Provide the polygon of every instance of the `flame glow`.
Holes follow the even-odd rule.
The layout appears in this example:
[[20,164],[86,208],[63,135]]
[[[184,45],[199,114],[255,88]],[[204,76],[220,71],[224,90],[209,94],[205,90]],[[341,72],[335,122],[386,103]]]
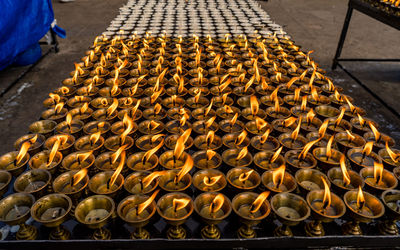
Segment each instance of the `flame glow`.
[[238,161],[244,158],[248,153],[248,151],[247,146],[245,147],[243,147],[238,154],[236,158],[237,162]]
[[180,198],[182,199],[174,198],[173,201],[173,207],[175,212],[186,207],[190,202],[190,199],[186,198]]
[[330,207],[331,203],[331,194],[329,186],[324,177],[321,177],[321,179],[324,185],[324,189],[323,204],[323,208],[326,209]]
[[78,184],[83,179],[83,177],[84,179],[87,174],[88,170],[89,169],[85,168],[78,171],[78,172],[73,175],[72,180],[72,186],[74,186]]
[[163,138],[160,143],[155,147],[149,150],[144,154],[142,158],[142,162],[147,163],[148,161],[151,157],[153,155],[163,146],[164,142]]
[[222,177],[222,175],[219,175],[215,176],[211,176],[213,177],[205,176],[204,175],[203,182],[205,185],[210,187],[211,186],[215,185]]
[[251,206],[250,213],[255,213],[260,209],[262,205],[269,195],[270,193],[270,191],[265,191],[257,196],[257,197],[254,201]]
[[364,207],[365,203],[364,193],[363,192],[361,186],[359,186],[357,196],[357,208],[361,210]]
[[192,169],[194,163],[192,157],[189,155],[188,155],[184,164],[182,168],[178,173],[175,178],[175,183],[179,183],[184,176]]
[[137,212],[138,216],[140,214],[153,202],[157,195],[160,190],[156,190],[147,200],[139,204],[137,208]]
[[126,152],[124,151],[121,153],[120,160],[119,164],[117,168],[114,172],[110,179],[109,184],[110,189],[114,184],[122,170],[124,166],[126,157]]
[[225,199],[223,194],[219,193],[218,196],[217,194],[211,203],[210,206],[210,213],[212,214],[216,212],[221,209],[224,203]]
[[279,188],[279,187],[283,182],[284,177],[285,173],[285,168],[286,168],[284,164],[279,167],[280,168],[275,169],[272,173],[272,178],[274,186],[274,187]]
[[383,172],[384,168],[382,163],[374,162],[374,179],[375,183],[377,183],[378,184],[382,182],[383,174]]

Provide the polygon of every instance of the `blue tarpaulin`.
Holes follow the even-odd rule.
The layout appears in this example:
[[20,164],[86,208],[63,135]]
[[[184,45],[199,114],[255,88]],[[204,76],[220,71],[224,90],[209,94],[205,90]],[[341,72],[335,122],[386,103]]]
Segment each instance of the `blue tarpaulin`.
[[17,55],[29,48],[40,40],[49,30],[54,19],[54,15],[52,7],[51,0],[0,0],[0,71],[12,63]]

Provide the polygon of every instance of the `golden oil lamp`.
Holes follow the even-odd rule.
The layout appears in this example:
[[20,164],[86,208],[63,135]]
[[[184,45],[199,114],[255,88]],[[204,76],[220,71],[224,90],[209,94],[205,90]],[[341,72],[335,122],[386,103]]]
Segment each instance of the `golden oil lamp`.
[[387,190],[382,193],[381,198],[382,201],[385,206],[385,221],[381,222],[379,225],[379,230],[381,234],[388,235],[397,235],[399,234],[399,230],[396,224],[400,217],[399,209],[400,191],[396,190]]
[[184,136],[185,142],[185,149],[187,149],[191,148],[194,142],[193,138],[191,137],[190,136],[191,129],[186,129],[181,135],[177,134],[173,134],[166,137],[165,142],[165,146],[170,149],[174,149],[176,145],[177,142],[181,136]]
[[260,135],[256,135],[251,138],[250,143],[253,148],[259,151],[275,151],[279,148],[280,144],[278,140],[274,137],[270,136],[270,129],[267,129],[264,134]]
[[201,96],[202,93],[200,89],[199,89],[195,96],[191,97],[189,97],[186,101],[186,106],[187,106],[192,109],[200,108],[205,107],[209,105],[209,101],[207,97]]
[[35,199],[33,195],[26,193],[15,193],[3,198],[0,202],[0,221],[5,223],[11,226],[19,225],[19,229],[16,234],[16,240],[36,240],[38,233],[36,227],[29,225],[25,223],[30,216],[30,212],[31,208],[35,201]]
[[157,203],[157,212],[171,227],[168,228],[167,233],[167,239],[185,239],[187,234],[185,229],[182,226],[192,213],[194,208],[194,205],[192,200],[187,194],[176,192],[166,194],[159,199]]
[[337,150],[332,148],[332,144],[334,140],[334,136],[331,136],[326,147],[319,147],[314,149],[313,151],[313,155],[318,162],[318,166],[322,169],[330,169],[330,168],[339,166],[340,162],[340,159],[342,156],[344,154]]
[[360,186],[362,189],[364,186],[364,181],[362,177],[356,172],[350,169],[348,169],[346,162],[345,156],[343,155],[340,160],[340,168],[336,167],[337,168],[331,168],[327,173],[327,175],[329,180],[333,185],[334,190],[338,193],[342,194],[350,190],[355,190]]
[[148,150],[147,152],[140,152],[133,154],[128,158],[127,162],[127,166],[131,169],[135,171],[140,170],[151,170],[157,167],[159,160],[156,154],[155,154],[163,145],[165,140],[161,140],[159,144],[153,148]]
[[85,168],[88,169],[93,165],[95,161],[95,157],[92,153],[92,151],[78,151],[68,155],[63,159],[62,164],[63,171],[76,170],[80,170]]
[[54,193],[45,196],[41,198],[34,203],[31,208],[31,215],[34,220],[49,228],[55,228],[50,232],[49,239],[52,240],[68,240],[70,237],[70,232],[60,224],[64,223],[68,219],[68,215],[72,207],[72,203],[71,199],[67,196],[63,194]]
[[69,99],[68,100],[66,103],[71,109],[80,107],[82,106],[86,103],[90,103],[92,99],[89,97],[84,96],[80,95],[75,95],[75,96]]
[[118,216],[128,224],[134,227],[135,229],[131,234],[130,239],[150,239],[150,233],[144,228],[149,222],[149,221],[154,215],[156,211],[156,204],[154,200],[160,190],[156,190],[150,197],[146,195],[140,194],[129,196],[122,200],[119,204],[117,208],[117,212]]
[[206,134],[210,131],[216,132],[219,128],[219,127],[218,123],[215,122],[216,118],[216,116],[212,117],[207,120],[199,120],[194,122],[192,126],[194,132],[195,132],[198,134],[202,134],[202,135]]
[[111,239],[111,232],[107,229],[103,227],[107,224],[107,222],[114,212],[115,208],[115,204],[112,198],[104,195],[95,195],[87,198],[81,201],[77,206],[75,210],[75,217],[78,222],[86,226],[91,229],[96,229],[91,237],[91,238],[95,240],[107,240]]
[[71,198],[72,202],[72,207],[70,211],[70,215],[74,216],[75,208],[78,203],[78,199],[82,197],[89,182],[89,176],[87,175],[88,169],[82,169],[80,170],[74,170],[63,173],[58,176],[53,182],[52,187],[55,193],[59,193],[64,194]]
[[320,105],[316,107],[315,106],[314,110],[318,116],[321,120],[325,120],[327,118],[337,117],[340,113],[340,111],[336,108],[333,107],[329,105]]
[[75,143],[75,137],[71,135],[67,134],[58,134],[60,135],[55,135],[50,137],[45,141],[44,146],[47,150],[51,150],[54,146],[54,145],[59,143],[58,151],[64,155],[66,155],[72,152],[73,150],[73,146]]
[[81,131],[82,131],[84,124],[82,121],[74,119],[72,119],[72,116],[69,112],[66,117],[66,120],[58,124],[55,128],[56,132],[60,134],[70,134],[74,136],[75,137],[79,137]]
[[192,156],[192,157],[194,161],[194,166],[199,169],[212,169],[217,168],[221,165],[222,161],[222,158],[220,154],[210,149],[206,149],[208,150],[203,150],[195,152]]
[[212,149],[210,150],[215,150],[219,149],[222,145],[222,138],[217,135],[215,135],[215,132],[211,130],[205,135],[201,135],[197,136],[194,140],[194,144],[197,149],[203,150]]
[[106,109],[110,107],[114,102],[114,99],[110,97],[98,97],[94,99],[90,102],[90,104],[94,109]]
[[379,132],[372,123],[368,123],[372,131],[373,132],[368,132],[364,134],[364,139],[368,142],[372,141],[374,142],[373,147],[373,151],[377,152],[381,149],[386,147],[385,146],[387,143],[389,147],[394,147],[395,143],[394,139],[387,135]]
[[[91,115],[91,117],[95,120],[103,121],[107,121],[111,123],[117,118],[118,112],[117,110],[118,106],[118,100],[117,98],[113,98],[113,101],[111,105],[107,108],[101,108],[94,111]],[[84,110],[80,109],[79,112],[81,114],[85,114],[86,111],[87,113],[87,109],[84,113]],[[83,119],[81,116],[81,120],[86,120],[84,119]]]
[[383,161],[381,159],[376,153],[372,152],[373,144],[374,142],[370,141],[372,142],[368,142],[361,148],[355,148],[348,150],[347,155],[352,167],[353,168],[358,171],[365,167],[371,167],[375,164],[373,163],[376,162],[380,163]]
[[32,133],[37,134],[41,134],[45,136],[46,139],[52,135],[53,135],[55,128],[57,124],[55,121],[49,120],[42,120],[32,123],[29,127],[29,131]]
[[236,215],[238,215],[240,220],[243,224],[238,230],[237,234],[239,238],[256,238],[256,231],[252,228],[257,225],[264,219],[268,216],[271,210],[270,205],[267,199],[269,192],[267,191],[260,194],[255,193],[251,192],[244,192],[237,195],[233,198],[232,203],[232,208]]
[[286,119],[276,119],[271,122],[271,125],[273,129],[270,133],[274,136],[279,136],[284,133],[289,133],[294,131],[297,127],[297,118],[293,117],[290,117]]
[[288,118],[291,114],[290,110],[284,107],[280,106],[279,102],[276,98],[274,102],[275,103],[274,107],[270,107],[266,109],[267,116],[272,120],[277,119],[284,119]]
[[137,194],[148,194],[154,191],[157,187],[159,182],[158,180],[160,176],[165,173],[162,171],[156,171],[152,172],[146,171],[136,171],[126,177],[124,185],[125,190],[132,194],[136,195]]
[[58,123],[62,121],[65,117],[68,111],[65,107],[64,109],[64,104],[62,101],[54,106],[54,108],[48,109],[46,111],[42,112],[41,118],[45,120],[52,120]]
[[[220,118],[224,120],[229,119],[233,119],[234,115],[241,112],[240,111],[237,107],[225,105],[224,106],[217,109],[216,111],[216,115]],[[211,114],[213,110],[211,110],[208,114],[210,117],[210,112]],[[215,111],[214,114],[215,116]]]
[[203,239],[219,239],[221,236],[221,232],[217,226],[221,222],[230,215],[232,210],[232,206],[230,200],[224,195],[220,193],[212,192],[207,192],[201,194],[197,196],[194,202],[194,209],[197,213],[207,225],[201,229],[201,234]]
[[241,148],[243,149],[231,149],[225,150],[222,154],[222,159],[226,165],[233,167],[245,167],[251,164],[253,160],[252,154],[248,152],[248,148],[246,147]]
[[291,192],[297,188],[297,186],[295,178],[290,174],[286,171],[286,167],[284,164],[279,167],[275,169],[271,170],[268,170],[264,172],[261,178],[264,187],[265,187],[269,190],[274,193],[285,192]]
[[18,151],[13,151],[5,154],[0,157],[0,169],[3,170],[10,172],[13,176],[19,176],[26,168],[26,166],[30,158],[29,153],[27,153],[28,150],[30,146],[30,142],[27,142],[23,143],[20,150]]
[[[90,99],[84,99],[87,100],[90,102],[92,100],[91,97],[93,97],[97,95],[99,90],[99,88],[95,86],[94,87],[96,80],[94,80],[88,79],[83,83],[88,85],[86,86],[84,86],[78,89],[77,88],[76,94],[80,96],[84,96],[89,98]],[[103,81],[104,83],[104,79],[102,78],[95,78],[97,79],[101,79],[102,80],[97,80],[98,82]],[[103,83],[99,84],[102,85]],[[93,84],[92,82],[93,80]]]
[[[182,108],[185,104],[185,100],[182,98],[175,95],[174,96],[168,97],[163,99],[161,103],[162,103],[163,106],[168,109],[176,107]],[[144,101],[143,100],[142,98],[142,104]]]
[[315,113],[312,108],[310,111],[306,114],[302,120],[301,125],[301,131],[305,133],[312,132],[320,130],[319,129],[322,125],[323,124],[321,120],[316,117],[315,118]]
[[314,220],[309,222],[305,225],[305,230],[307,235],[313,237],[319,237],[325,235],[325,231],[322,223],[328,223],[343,216],[346,211],[346,207],[344,203],[340,197],[333,193],[331,193],[330,188],[324,178],[321,178],[324,185],[324,189],[318,190],[314,190],[309,192],[306,198],[308,205],[311,209],[311,213]]
[[300,116],[296,129],[291,132],[292,133],[287,133],[281,134],[278,138],[280,144],[284,147],[284,151],[291,150],[299,150],[303,148],[306,144],[308,142],[306,138],[304,136],[300,135],[299,135],[301,123],[302,118]]
[[237,112],[234,117],[232,119],[224,120],[223,120],[219,122],[219,126],[222,131],[226,133],[239,133],[243,131],[245,126],[242,122],[237,120],[238,114]]
[[57,171],[59,166],[63,158],[63,156],[58,150],[58,149],[60,145],[60,141],[54,144],[51,150],[45,150],[38,153],[31,157],[28,163],[29,168],[32,169],[44,169],[48,170],[53,176]]
[[353,118],[357,117],[357,115],[365,116],[366,115],[366,111],[360,107],[357,107],[352,104],[345,96],[344,98],[347,103],[348,104],[343,105],[339,108],[344,109],[345,109],[345,119],[348,120],[352,119]]
[[266,118],[266,114],[263,110],[259,108],[259,101],[256,96],[252,95],[251,97],[250,95],[250,107],[248,108],[246,108],[241,111],[241,115],[246,119],[248,120],[252,120],[255,119],[256,116],[261,118],[264,119]]
[[165,138],[162,138],[166,135],[162,134],[157,134],[153,135],[145,135],[138,138],[135,142],[135,146],[140,149],[144,151],[146,151],[150,150],[159,144]]
[[168,170],[163,172],[159,179],[159,185],[164,191],[169,192],[182,192],[186,190],[191,186],[192,182],[192,178],[190,174],[189,173],[193,166],[193,161],[192,156],[188,155],[181,169],[180,170],[176,169]]
[[349,191],[345,193],[343,199],[346,205],[348,214],[354,219],[342,225],[343,234],[348,235],[362,235],[363,233],[359,223],[368,223],[374,219],[379,218],[384,215],[385,211],[384,206],[380,200],[371,194],[363,191],[359,185],[358,191]]
[[181,134],[186,130],[190,129],[192,126],[192,124],[191,123],[187,121],[187,116],[181,116],[183,117],[179,120],[172,120],[165,124],[165,128],[169,134]]
[[279,149],[274,152],[275,151],[263,151],[259,152],[254,155],[254,163],[260,170],[261,171],[269,170],[278,168],[282,165],[285,164],[285,158],[280,154],[282,150],[281,146]]
[[391,149],[388,144],[387,142],[384,149],[380,149],[378,153],[379,157],[380,156],[385,167],[392,168],[394,168],[400,166],[400,150],[395,149]]
[[294,226],[307,219],[310,215],[310,209],[305,200],[301,197],[291,193],[285,192],[283,193],[279,193],[273,196],[270,201],[272,211],[274,212],[278,219],[282,224],[282,226],[278,226],[274,231],[274,236],[293,236],[292,229],[291,231],[290,226]]
[[286,152],[284,157],[286,162],[293,170],[304,169],[310,169],[316,167],[317,163],[316,159],[313,156],[309,151],[319,140],[318,138],[317,140],[308,142],[301,151],[299,150],[291,150]]
[[104,144],[104,139],[101,135],[101,134],[100,130],[94,134],[88,135],[83,136],[76,140],[74,146],[77,151],[89,151],[87,150],[93,151],[93,154],[97,155]]
[[319,131],[309,132],[306,136],[306,137],[310,142],[318,140],[313,146],[313,148],[318,147],[326,147],[331,137],[331,135],[327,133],[326,132],[328,125],[328,121],[325,120],[321,125],[318,130]]
[[245,126],[246,130],[250,133],[254,135],[261,135],[265,134],[267,130],[273,131],[272,130],[272,128],[270,124],[264,120],[258,117],[256,117],[255,120],[247,122]]
[[[94,113],[92,109],[87,106],[90,104],[86,103],[80,107],[72,109],[68,112],[72,117],[72,119],[79,120],[86,122],[90,120],[93,114]],[[96,115],[95,117],[97,117]]]
[[385,169],[384,168],[382,163],[380,163],[374,162],[374,167],[366,167],[360,170],[360,175],[364,180],[366,187],[375,193],[388,190],[395,189],[399,183],[393,173]]
[[133,124],[132,126],[128,126],[127,128],[122,134],[114,136],[109,137],[105,140],[104,145],[105,148],[110,151],[116,151],[123,146],[125,146],[125,149],[128,150],[134,145],[134,139],[128,135],[133,127]]
[[214,96],[212,100],[213,100],[213,105],[218,108],[224,107],[225,105],[230,106],[232,106],[234,103],[233,99],[227,95],[229,95],[229,93],[226,93],[221,96]]
[[97,194],[102,195],[106,195],[115,198],[123,186],[124,182],[124,178],[121,173],[122,170],[125,164],[125,159],[126,155],[125,151],[121,153],[121,159],[117,168],[115,171],[108,171],[100,172],[95,175],[89,180],[88,187],[91,192]]
[[301,169],[296,172],[295,177],[296,181],[300,188],[300,190],[304,193],[309,193],[310,191],[323,189],[324,188],[324,184],[322,180],[323,178],[330,188],[331,184],[325,174],[315,169]]
[[164,129],[165,125],[160,121],[150,120],[146,120],[140,123],[139,122],[138,128],[139,132],[143,133],[141,134],[153,135],[161,133]]
[[335,142],[336,142],[339,149],[341,151],[345,153],[350,149],[353,148],[362,147],[364,146],[366,142],[363,137],[353,133],[348,130],[344,131],[346,132],[342,132],[335,134]]
[[261,178],[259,174],[254,170],[247,167],[236,167],[229,170],[226,175],[226,178],[231,188],[233,189],[234,193],[238,193],[244,191],[251,191],[255,189],[259,186],[261,182]]
[[22,192],[31,194],[35,196],[36,197],[40,197],[44,195],[47,191],[46,188],[50,185],[51,181],[51,174],[47,170],[41,169],[34,169],[25,172],[18,176],[14,183],[14,190],[21,193]]
[[228,134],[222,137],[222,141],[225,147],[230,148],[236,148],[240,149],[244,147],[246,147],[250,144],[250,140],[247,136],[247,132],[244,130],[240,133],[236,133]]
[[0,196],[3,196],[8,190],[10,182],[11,184],[12,176],[10,172],[4,170],[0,170]]
[[347,131],[346,130],[350,131],[352,129],[351,124],[347,121],[343,119],[344,109],[342,109],[341,112],[337,118],[329,118],[325,119],[328,121],[328,132],[330,132],[332,134],[343,132]]
[[379,127],[377,123],[370,119],[358,115],[357,118],[352,118],[350,121],[351,124],[353,128],[353,132],[358,133],[356,134],[362,135],[366,133],[371,131],[371,129],[369,125],[370,123],[376,128],[378,128]]
[[156,103],[154,106],[154,107],[146,109],[142,112],[144,118],[148,120],[155,120],[159,121],[163,119],[167,116],[167,112],[164,110],[160,104]]
[[[193,112],[186,108],[172,108],[167,111],[166,114],[171,120],[179,120],[183,117],[181,116],[189,116],[189,119],[192,115],[196,120],[198,118],[194,117],[194,115],[196,112],[197,110],[200,116],[201,115],[205,113],[203,112],[199,112],[202,111],[202,108],[194,110]],[[202,120],[203,118],[199,119]],[[208,114],[209,113],[205,114],[208,115]],[[212,116],[208,117],[209,118]]]
[[197,171],[193,177],[193,184],[196,189],[202,192],[218,192],[222,190],[226,187],[227,183],[225,176],[221,171],[213,169],[202,169],[204,170]]
[[59,103],[63,103],[67,102],[68,99],[65,97],[61,96],[58,94],[53,93],[49,93],[49,98],[48,98],[43,101],[43,106],[48,109],[53,108]]
[[[53,94],[55,94],[60,96],[61,98],[59,104],[63,98],[70,97],[74,95],[76,91],[76,88],[71,86],[63,86],[53,91],[52,95]],[[54,100],[57,100],[55,97]]]
[[17,139],[14,144],[14,148],[19,151],[24,143],[26,142],[29,143],[28,153],[31,155],[33,155],[37,153],[41,150],[42,145],[44,144],[45,138],[43,135],[39,134],[27,134]]

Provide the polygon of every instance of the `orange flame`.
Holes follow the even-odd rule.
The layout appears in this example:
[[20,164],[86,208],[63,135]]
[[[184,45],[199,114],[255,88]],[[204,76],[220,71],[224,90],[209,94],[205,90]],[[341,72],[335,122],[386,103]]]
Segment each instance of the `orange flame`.
[[273,155],[271,158],[270,162],[273,163],[274,163],[279,156],[283,148],[283,146],[281,146]]
[[351,179],[347,170],[346,164],[345,161],[345,157],[343,154],[340,159],[340,165],[343,177],[343,181],[344,185],[345,186],[349,185],[351,183]]
[[303,96],[302,98],[301,107],[301,111],[305,111],[307,107],[307,96]]
[[323,204],[323,208],[326,209],[330,207],[331,203],[331,194],[329,186],[324,177],[321,177],[321,179],[324,185],[324,191]]
[[179,159],[183,153],[185,148],[185,143],[181,137],[179,137],[175,145],[174,152],[173,151],[175,159]]
[[92,151],[86,151],[88,152],[81,153],[77,153],[76,155],[76,159],[78,162],[80,164],[88,159],[92,153]]
[[294,92],[294,98],[293,98],[295,102],[298,102],[300,99],[300,93],[301,89],[300,88],[296,88]]
[[58,103],[61,99],[61,98],[58,94],[50,93],[49,94],[50,98],[52,99],[54,103]]
[[162,87],[157,91],[153,92],[153,93],[150,98],[151,104],[153,104],[158,98],[161,94],[163,90],[163,87]]
[[320,141],[322,139],[320,138],[319,138],[315,140],[307,143],[304,147],[303,149],[298,156],[298,159],[305,159],[307,154],[314,144]]
[[121,158],[119,164],[117,168],[114,172],[110,179],[108,188],[109,187],[110,189],[114,184],[117,179],[117,178],[121,172],[123,168],[125,163],[126,153],[124,150],[121,154]]
[[256,96],[251,96],[250,99],[250,104],[252,115],[255,116],[257,115],[259,110],[259,106],[258,101]]
[[316,88],[312,88],[311,90],[311,94],[312,98],[316,101],[319,101],[319,96],[317,91]]
[[142,203],[139,204],[137,208],[137,212],[138,216],[140,214],[153,202],[157,195],[160,190],[156,190],[147,200]]
[[251,170],[250,170],[246,172],[241,173],[238,178],[240,182],[245,182],[250,176],[254,171],[253,169]]
[[174,212],[176,212],[181,209],[185,208],[190,202],[190,199],[186,198],[180,198],[182,199],[174,198],[173,200],[173,204]]
[[254,82],[255,80],[255,75],[253,75],[247,83],[246,83],[244,91],[246,94],[247,91],[251,86]]
[[193,160],[191,156],[189,155],[188,155],[184,164],[182,168],[177,174],[175,178],[175,183],[179,183],[184,176],[188,173],[189,173],[193,166]]
[[360,114],[357,114],[359,121],[360,125],[363,126],[364,126],[365,122],[365,121]]
[[243,147],[240,151],[236,158],[237,161],[243,159],[248,153],[248,151],[247,146],[245,147]]
[[325,134],[329,123],[329,120],[325,120],[321,126],[320,127],[318,133],[321,139],[322,138],[326,135]]
[[72,186],[74,186],[78,184],[83,179],[87,174],[88,170],[85,168],[78,171],[78,172],[74,174],[71,181],[72,181]]
[[54,108],[56,114],[60,113],[63,108],[64,104],[64,102],[60,102],[56,104]]
[[302,117],[299,117],[299,121],[297,126],[295,130],[291,133],[291,138],[294,142],[296,140],[300,131]]
[[20,164],[22,160],[25,156],[27,153],[29,149],[32,144],[28,141],[25,141],[21,146],[20,150],[19,150],[18,154],[15,159],[15,165],[16,165]]
[[331,136],[327,144],[326,149],[326,157],[329,159],[332,155],[332,145],[334,137],[335,136]]
[[81,114],[85,114],[85,113],[88,109],[89,105],[87,102],[83,104],[79,110],[80,115]]
[[263,144],[265,143],[268,138],[270,133],[270,129],[268,128],[265,132],[260,138],[260,143]]
[[284,177],[285,173],[285,166],[284,164],[272,172],[272,177],[273,183],[276,188],[280,188],[279,187],[283,182]]
[[365,204],[365,200],[363,192],[361,188],[361,186],[359,186],[357,196],[357,208],[361,210],[364,206]]
[[254,201],[251,206],[250,213],[255,213],[260,209],[262,205],[269,195],[270,193],[270,191],[265,191],[257,196],[257,197]]
[[61,143],[61,139],[57,137],[55,143],[54,143],[50,152],[48,160],[46,166],[49,166],[53,161],[59,148]]
[[314,111],[312,110],[314,109],[310,109],[306,116],[306,120],[309,125],[313,120],[313,119],[315,116],[316,115]]
[[114,164],[117,160],[121,154],[123,151],[124,153],[124,151],[128,145],[124,145],[120,147],[119,147],[117,151],[111,154],[111,163]]
[[209,131],[208,132],[206,136],[206,144],[208,147],[212,144],[214,140],[214,136],[215,132],[211,130]]
[[196,89],[198,93],[194,96],[195,103],[198,103],[201,95],[201,89]]
[[215,99],[211,99],[211,101],[209,105],[205,110],[204,115],[206,117],[210,111],[212,107],[213,103],[213,100]]
[[210,205],[210,213],[212,214],[218,211],[219,210],[220,210],[224,203],[225,199],[224,200],[224,195],[220,193],[219,194],[215,196],[215,197]]
[[368,124],[370,127],[375,137],[375,141],[378,142],[379,142],[381,138],[381,134],[373,124],[372,122],[368,122]]
[[297,121],[297,118],[293,117],[290,117],[288,118],[283,121],[283,125],[286,127],[289,127]]
[[123,120],[123,122],[125,129],[120,136],[120,142],[122,145],[125,141],[127,135],[128,137],[128,134],[132,131],[134,124],[132,119],[131,119],[127,116],[126,115],[126,119]]
[[208,161],[212,159],[216,154],[216,152],[210,149],[207,149],[206,152],[207,159]]
[[106,111],[107,117],[111,116],[117,108],[118,106],[118,99],[114,98],[113,101],[113,103],[109,106],[111,107],[108,107]]
[[382,182],[383,174],[383,172],[384,168],[382,163],[374,162],[374,179],[375,183],[377,183],[378,184]]
[[346,130],[348,140],[351,142],[352,141],[356,138],[350,131]]
[[205,128],[207,129],[212,126],[212,125],[214,122],[216,118],[216,116],[214,116],[208,119],[208,120],[204,122]]
[[237,137],[235,140],[235,145],[239,146],[245,139],[247,135],[247,133],[244,129]]
[[144,163],[148,162],[148,161],[151,157],[153,155],[163,146],[164,142],[163,138],[160,143],[155,147],[149,150],[144,154],[142,158],[142,162]]
[[345,108],[342,108],[340,113],[336,120],[335,121],[335,127],[340,125],[340,123],[342,120],[346,110]]
[[211,186],[215,185],[222,177],[222,175],[218,175],[216,176],[211,177],[207,176],[204,176],[203,181],[205,185],[210,187]]
[[154,172],[153,172],[146,176],[142,179],[143,189],[147,188],[153,181],[154,180],[160,176],[163,175],[164,171],[156,171]]
[[99,132],[94,133],[89,136],[89,140],[91,144],[92,145],[96,144],[96,142],[100,139],[101,133],[101,131],[97,131]]
[[370,152],[371,154],[373,148],[374,142],[370,141],[371,142],[367,142],[364,146],[362,152],[362,154],[369,155],[370,155]]
[[232,118],[229,123],[230,123],[231,127],[233,127],[233,126],[236,122],[238,117],[238,113],[235,113],[235,114]]
[[386,146],[385,144],[386,150],[389,156],[392,160],[393,162],[397,163],[399,160],[400,155],[398,154],[397,154],[391,150],[388,144],[388,141],[386,141]]

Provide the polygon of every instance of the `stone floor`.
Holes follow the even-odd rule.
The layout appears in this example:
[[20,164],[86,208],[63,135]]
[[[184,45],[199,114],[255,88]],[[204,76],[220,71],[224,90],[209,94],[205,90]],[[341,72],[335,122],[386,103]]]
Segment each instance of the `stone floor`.
[[[53,0],[55,14],[59,25],[67,30],[68,38],[60,41],[60,50],[58,54],[50,53],[0,99],[0,137],[2,141],[0,148],[0,154],[13,150],[13,142],[28,131],[28,125],[39,118],[43,108],[41,104],[49,92],[56,88],[73,68],[73,62],[78,61],[95,36],[105,30],[109,23],[118,14],[118,8],[122,6],[125,0],[102,1],[96,0],[79,0],[65,5]],[[378,121],[382,130],[400,141],[400,120],[391,113],[339,69],[333,72],[329,70],[337,44],[347,7],[347,0],[271,0],[267,2],[259,2],[262,6],[277,23],[283,26],[296,42],[306,50],[314,50],[314,59],[335,79],[335,83],[345,87],[346,91],[355,98],[355,104],[365,108],[368,112],[368,116]],[[348,36],[343,53],[343,57],[393,57],[400,56],[400,48],[398,44],[400,37],[399,32],[360,13],[354,13]],[[400,91],[396,91],[400,78],[399,64],[367,63],[354,63],[344,65],[361,79],[396,109],[400,112],[400,103],[396,101],[400,96]],[[0,92],[21,75],[24,69],[14,68],[0,72]]]

